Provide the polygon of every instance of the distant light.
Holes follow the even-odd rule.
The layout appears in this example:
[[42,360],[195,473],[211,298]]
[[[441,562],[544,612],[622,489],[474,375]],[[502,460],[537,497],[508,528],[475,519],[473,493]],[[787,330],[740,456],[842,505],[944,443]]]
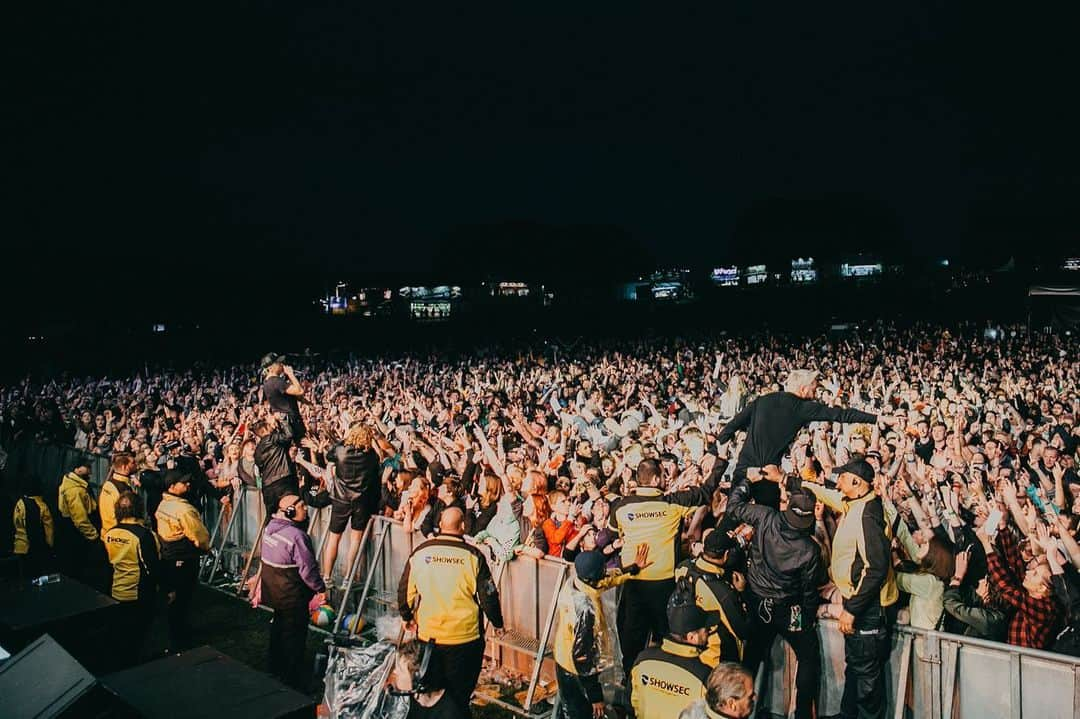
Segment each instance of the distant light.
[[947,259],[942,259],[940,264],[944,267],[948,267],[949,265],[949,260]]

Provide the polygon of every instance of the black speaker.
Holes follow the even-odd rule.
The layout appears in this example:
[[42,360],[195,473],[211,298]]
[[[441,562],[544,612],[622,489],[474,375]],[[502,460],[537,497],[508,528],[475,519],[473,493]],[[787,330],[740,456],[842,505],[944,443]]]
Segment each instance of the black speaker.
[[102,685],[127,707],[139,716],[155,719],[215,719],[219,717],[234,719],[288,719],[313,718],[316,713],[316,704],[311,697],[292,690],[271,677],[234,660],[206,645],[185,652],[160,659],[101,678]]
[[107,717],[127,717],[132,715],[110,696],[90,673],[55,641],[47,634],[33,641],[16,655],[0,664],[0,694],[4,706],[0,712],[6,719],[44,719],[54,717],[88,718]]

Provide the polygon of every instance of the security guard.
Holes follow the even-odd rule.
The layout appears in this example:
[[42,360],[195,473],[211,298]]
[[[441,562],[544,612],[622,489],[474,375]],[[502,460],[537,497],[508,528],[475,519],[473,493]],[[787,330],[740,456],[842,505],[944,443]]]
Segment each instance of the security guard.
[[179,653],[184,648],[189,636],[188,614],[197,581],[200,556],[209,549],[210,541],[209,533],[195,507],[184,498],[190,492],[193,479],[190,473],[174,469],[166,472],[163,480],[166,490],[156,512],[157,526],[161,541],[163,566],[162,578],[169,595],[168,620],[169,628],[168,653]]
[[[747,606],[750,625],[749,640],[743,652],[744,666],[756,676],[760,664],[769,656],[777,634],[792,648],[797,660],[795,710],[794,719],[808,719],[814,715],[820,684],[821,649],[816,624],[816,610],[820,601],[818,589],[823,582],[821,550],[811,536],[814,523],[815,497],[806,490],[781,492],[780,511],[766,504],[750,504],[751,491],[746,478],[738,477],[728,501],[727,515],[733,522],[743,522],[753,527],[746,587],[743,598]],[[783,474],[776,465],[768,465],[755,479],[767,479],[782,490]]]
[[612,654],[607,646],[608,633],[601,595],[604,590],[622,583],[648,565],[647,556],[648,546],[643,544],[638,549],[635,564],[613,575],[606,574],[605,569],[607,558],[601,551],[583,551],[574,559],[575,577],[571,582],[565,584],[557,600],[558,618],[554,633],[554,655],[560,700],[566,719],[600,719],[604,713],[603,691],[599,681],[600,661],[602,656]]
[[274,612],[269,645],[269,663],[272,673],[287,685],[305,693],[308,688],[302,667],[309,620],[309,608],[321,605],[325,600],[325,588],[310,536],[306,530],[308,523],[308,508],[300,496],[290,494],[282,497],[270,521],[264,528],[261,563],[262,599]]
[[112,475],[102,486],[99,505],[102,538],[117,522],[115,515],[115,504],[121,493],[129,491],[135,491],[136,486],[132,481],[131,475],[135,468],[134,458],[129,453],[118,453],[113,457],[112,466]]
[[69,576],[86,582],[94,575],[93,566],[100,553],[97,504],[92,493],[89,483],[91,471],[88,465],[79,465],[64,476],[58,490],[57,550],[62,571]]
[[118,602],[125,639],[123,646],[129,663],[137,663],[153,620],[158,584],[161,574],[160,545],[158,537],[145,525],[145,511],[142,499],[132,492],[124,492],[115,502],[116,525],[106,533],[104,541],[113,570],[111,597]]
[[875,472],[865,460],[858,457],[835,471],[837,489],[810,482],[802,482],[802,487],[809,490],[825,505],[841,513],[833,540],[830,575],[843,599],[843,610],[839,619],[839,629],[845,636],[845,683],[841,706],[841,716],[881,717],[885,715],[885,687],[884,662],[888,655],[889,627],[885,611],[898,600],[898,590],[891,562],[891,532],[885,520],[883,506],[873,487]]
[[465,716],[470,715],[469,704],[481,670],[484,646],[481,611],[497,629],[503,626],[499,596],[484,555],[475,547],[463,541],[464,518],[460,509],[451,506],[441,514],[439,537],[425,542],[416,548],[406,563],[398,588],[398,605],[403,621],[414,626],[421,641],[434,640],[436,645],[431,661],[439,661],[450,693]]
[[13,550],[20,563],[23,578],[32,578],[47,573],[54,565],[54,527],[52,514],[44,500],[37,492],[38,483],[26,476],[22,482],[24,492],[15,503],[13,514],[14,538]]
[[737,543],[727,532],[717,529],[709,532],[704,539],[704,549],[698,558],[685,560],[676,570],[676,582],[689,581],[697,606],[706,612],[710,630],[707,649],[701,654],[701,660],[711,668],[716,667],[722,659],[726,661],[739,661],[742,657],[744,645],[750,634],[750,624],[740,593],[745,587],[745,578],[738,572],[726,569],[726,563]]
[[654,563],[625,585],[619,607],[617,621],[624,671],[628,673],[640,651],[646,646],[650,631],[656,639],[667,635],[666,606],[674,588],[674,574],[676,563],[676,544],[684,517],[693,514],[697,507],[709,504],[719,478],[728,467],[725,459],[718,460],[709,478],[699,487],[666,494],[660,490],[661,473],[659,463],[653,459],[643,459],[637,467],[637,486],[631,495],[619,499],[611,505],[609,523],[611,528],[621,533],[623,539],[622,562],[626,566],[633,561],[637,545],[642,543],[649,544],[649,555]]
[[705,698],[707,680],[711,669],[699,659],[708,637],[707,617],[690,596],[680,597],[678,592],[672,597],[673,602],[667,611],[667,621],[671,632],[663,640],[660,646],[647,648],[640,653],[630,673],[631,704],[637,719],[672,719],[693,702]]

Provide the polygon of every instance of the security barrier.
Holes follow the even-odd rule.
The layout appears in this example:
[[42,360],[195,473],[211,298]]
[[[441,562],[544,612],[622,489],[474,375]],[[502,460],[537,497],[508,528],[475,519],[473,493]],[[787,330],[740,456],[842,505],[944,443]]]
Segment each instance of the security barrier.
[[[981,719],[991,717],[1067,719],[1080,716],[1080,659],[961,636],[900,626],[893,633],[887,684],[888,705],[893,719]],[[499,582],[506,632],[489,635],[489,654],[502,666],[533,674],[533,685],[551,680],[550,633],[558,591],[571,569],[564,561],[548,558],[538,560],[524,556],[492,568]],[[387,613],[396,613],[396,589],[407,558],[423,538],[418,532],[406,533],[400,522],[375,516],[365,533],[352,588],[343,598],[343,608],[358,607],[369,624]],[[21,443],[7,449],[7,473],[27,473],[40,478],[45,495],[54,497],[62,475],[80,463],[91,466],[91,483],[98,487],[108,478],[109,462],[105,457],[59,445]],[[818,709],[819,717],[838,716],[844,681],[844,643],[834,621],[824,620],[818,624],[822,651],[822,678]],[[795,665],[794,654],[779,639],[772,650],[769,668],[758,677],[761,702],[774,718],[788,716],[793,710]],[[219,541],[241,558],[254,546],[264,514],[258,490],[245,486],[232,532]],[[207,526],[215,527],[220,509],[216,503],[207,503]],[[349,572],[342,558],[334,572],[340,587]],[[313,518],[313,531],[322,545],[322,516]],[[339,558],[348,556],[348,531],[339,546]],[[614,603],[604,596],[609,622],[614,623]],[[235,560],[226,570],[236,573]]]
[[[899,626],[893,633],[886,685],[890,715],[896,719],[979,719],[990,717],[1069,719],[1080,716],[1080,659],[1072,657],[956,635]],[[822,653],[822,680],[817,712],[820,717],[839,716],[844,683],[844,641],[834,621],[825,619],[818,624]],[[795,658],[788,646],[778,640],[771,653],[771,670],[758,679],[768,683],[768,687],[759,686],[759,694],[773,717],[788,717],[794,708]]]
[[90,484],[98,488],[108,479],[111,465],[110,460],[106,457],[69,446],[49,443],[19,442],[4,448],[8,453],[5,471],[9,476],[25,476],[36,477],[41,486],[42,496],[55,502],[57,492],[63,476],[82,463],[89,466],[91,471]]

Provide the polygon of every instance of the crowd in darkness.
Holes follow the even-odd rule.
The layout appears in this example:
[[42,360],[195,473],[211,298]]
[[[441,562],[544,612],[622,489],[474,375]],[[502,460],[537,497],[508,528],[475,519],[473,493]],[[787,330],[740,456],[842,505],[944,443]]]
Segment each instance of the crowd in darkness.
[[[309,506],[343,505],[333,531],[360,531],[368,514],[394,516],[412,530],[433,537],[450,507],[463,512],[466,533],[497,562],[528,554],[574,560],[584,552],[600,552],[614,571],[635,556],[611,510],[648,478],[667,496],[690,497],[707,487],[706,499],[687,508],[676,539],[676,555],[692,562],[711,546],[722,551],[722,575],[732,592],[724,660],[746,660],[742,632],[761,605],[745,595],[756,558],[748,502],[787,511],[800,484],[819,488],[810,531],[821,557],[812,603],[803,603],[799,630],[812,629],[817,618],[847,619],[849,598],[831,573],[849,507],[833,488],[837,474],[864,479],[882,503],[889,578],[897,597],[879,597],[890,621],[1080,656],[1080,475],[1076,472],[1080,442],[1080,350],[1076,337],[1004,327],[991,338],[981,328],[919,325],[900,328],[883,322],[846,337],[795,337],[776,334],[602,342],[583,339],[555,354],[542,348],[481,348],[467,355],[406,355],[330,360],[272,357],[259,366],[137,373],[126,377],[31,379],[0,389],[0,447],[30,440],[64,443],[102,455],[130,457],[138,477],[186,462],[199,471],[198,501],[230,503],[242,485],[267,487],[256,451],[269,430],[284,423],[293,439],[289,454]],[[770,428],[754,424],[754,402],[785,391],[806,390],[805,400],[855,413],[836,420],[807,418],[775,451],[765,445]],[[334,540],[321,560],[328,583],[337,557]]]

